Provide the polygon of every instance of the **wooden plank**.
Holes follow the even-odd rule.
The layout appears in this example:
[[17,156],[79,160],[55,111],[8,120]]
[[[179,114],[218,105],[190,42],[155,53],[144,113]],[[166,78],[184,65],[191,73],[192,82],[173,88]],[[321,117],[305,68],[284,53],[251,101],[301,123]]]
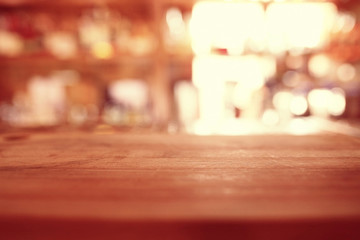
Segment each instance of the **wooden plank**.
[[[173,135],[150,133],[120,133],[104,134],[72,132],[68,133],[17,135],[2,135],[0,143],[0,231],[9,239],[60,239],[96,239],[126,237],[123,239],[218,239],[219,235],[230,236],[242,236],[246,239],[293,239],[305,234],[307,239],[358,239],[360,232],[360,145],[360,139],[341,135],[287,136],[283,135],[267,136],[240,136],[234,137]],[[58,228],[66,228],[67,235]]]

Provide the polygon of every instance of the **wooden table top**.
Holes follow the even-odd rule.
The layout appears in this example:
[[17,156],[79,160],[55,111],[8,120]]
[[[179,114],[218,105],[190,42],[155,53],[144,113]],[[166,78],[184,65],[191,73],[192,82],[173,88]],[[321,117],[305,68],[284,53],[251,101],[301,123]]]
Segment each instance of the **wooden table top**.
[[97,133],[77,132],[53,132],[55,133],[7,134],[0,135],[0,231],[1,239],[292,239],[360,239],[360,139],[343,135],[330,134],[307,136],[273,135],[243,136],[198,136],[132,132]]

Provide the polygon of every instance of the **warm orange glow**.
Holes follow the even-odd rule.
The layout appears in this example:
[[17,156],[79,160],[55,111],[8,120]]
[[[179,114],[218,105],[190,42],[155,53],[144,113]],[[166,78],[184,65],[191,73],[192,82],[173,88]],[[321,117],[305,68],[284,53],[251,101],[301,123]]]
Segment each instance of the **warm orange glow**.
[[98,42],[106,42],[110,40],[110,31],[109,26],[103,23],[98,23],[85,19],[81,24],[79,30],[79,36],[82,43],[86,46],[92,46],[92,45],[97,43]]
[[94,56],[101,59],[106,59],[112,57],[113,53],[113,48],[111,44],[107,42],[97,42],[92,46],[91,51]]
[[8,31],[4,31],[0,29],[0,54],[6,55],[9,56],[14,56],[18,55],[23,51],[24,45],[22,38],[17,34]]

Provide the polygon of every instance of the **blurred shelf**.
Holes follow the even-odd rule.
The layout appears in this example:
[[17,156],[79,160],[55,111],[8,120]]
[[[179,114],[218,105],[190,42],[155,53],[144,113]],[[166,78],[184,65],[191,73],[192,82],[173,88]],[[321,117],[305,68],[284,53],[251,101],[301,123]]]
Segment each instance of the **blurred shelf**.
[[151,5],[155,3],[168,4],[193,4],[199,0],[59,0],[55,2],[47,0],[0,0],[0,5],[9,6],[17,6],[32,5],[36,6],[45,5],[53,5],[76,6],[100,5],[108,4],[109,5],[127,5],[136,4]]

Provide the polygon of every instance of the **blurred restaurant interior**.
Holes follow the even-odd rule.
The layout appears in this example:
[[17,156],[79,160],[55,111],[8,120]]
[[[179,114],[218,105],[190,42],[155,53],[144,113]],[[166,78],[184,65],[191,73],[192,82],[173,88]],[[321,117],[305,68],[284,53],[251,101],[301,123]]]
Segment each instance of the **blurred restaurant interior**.
[[159,1],[133,0],[107,0],[103,1],[67,0],[54,1],[34,0],[0,0],[0,132],[12,129],[60,127],[71,129],[90,129],[100,126],[110,126],[114,128],[147,128],[203,135],[235,135],[279,133],[307,134],[330,129],[358,134],[356,128],[360,115],[360,2],[355,0],[307,1],[263,0],[229,1],[163,0]]
[[122,239],[204,239],[299,239],[360,240],[360,1],[354,0],[0,0],[0,238],[5,240]]

